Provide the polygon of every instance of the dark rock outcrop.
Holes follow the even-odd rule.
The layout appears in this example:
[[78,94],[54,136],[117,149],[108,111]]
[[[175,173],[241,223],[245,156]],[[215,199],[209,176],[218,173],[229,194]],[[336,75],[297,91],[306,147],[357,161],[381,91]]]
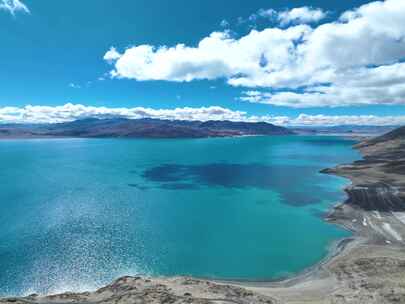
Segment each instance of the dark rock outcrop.
[[405,127],[400,127],[384,135],[373,138],[359,143],[355,147],[359,149],[363,155],[363,159],[355,162],[349,165],[342,165],[335,168],[323,170],[322,172],[340,175],[349,178],[354,184],[346,189],[349,197],[346,203],[367,211],[396,212],[405,211]]

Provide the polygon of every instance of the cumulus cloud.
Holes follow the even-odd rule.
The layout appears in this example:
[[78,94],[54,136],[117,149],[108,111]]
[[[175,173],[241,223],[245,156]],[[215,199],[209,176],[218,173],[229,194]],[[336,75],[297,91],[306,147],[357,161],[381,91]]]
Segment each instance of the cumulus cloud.
[[323,11],[306,7],[296,8],[282,12],[271,10],[262,10],[258,14],[279,17],[281,23],[288,26],[266,28],[260,31],[254,30],[241,37],[234,37],[227,31],[215,32],[204,38],[195,46],[180,44],[173,46],[165,46],[139,45],[130,47],[120,53],[113,47],[103,57],[113,65],[111,77],[134,79],[139,81],[158,80],[181,82],[185,81],[223,79],[231,86],[248,88],[252,91],[260,91],[259,95],[253,97],[243,94],[241,100],[297,107],[362,105],[367,104],[405,104],[405,87],[403,83],[405,50],[405,0],[387,0],[372,2],[344,13],[335,21],[321,24],[314,27],[304,23],[319,21],[326,15]]
[[342,116],[320,115],[313,115],[301,114],[296,117],[263,115],[265,116],[253,116],[241,111],[237,111],[217,106],[194,108],[156,109],[140,107],[130,108],[120,108],[98,107],[67,103],[61,106],[36,106],[28,105],[24,107],[0,107],[0,123],[59,123],[88,118],[127,118],[132,119],[149,118],[175,120],[196,120],[200,121],[215,120],[223,120],[253,122],[266,122],[278,125],[291,126],[313,126],[317,125],[321,126],[342,125],[401,125],[405,124],[405,116],[396,116],[352,115]]
[[290,10],[286,10],[278,13],[278,19],[281,25],[286,25],[292,23],[313,23],[318,22],[326,17],[327,14],[321,9],[317,8],[305,7],[301,7],[297,8],[294,8]]
[[299,108],[306,107],[321,107],[326,105],[332,107],[359,105],[383,104],[387,105],[400,104],[405,104],[405,63],[396,63],[391,65],[386,65],[373,68],[369,68],[361,67],[347,71],[343,74],[337,72],[333,77],[333,81],[327,85],[322,85],[310,86],[302,89],[298,92],[294,91],[283,91],[271,92],[253,90],[245,91],[240,99],[246,101],[257,103],[262,103]]
[[14,16],[16,12],[30,13],[30,11],[28,8],[25,4],[18,0],[0,0],[0,10],[4,10],[7,11]]
[[248,35],[239,39],[232,38],[228,32],[215,32],[200,41],[197,47],[189,47],[183,44],[179,44],[173,47],[144,45],[135,46],[127,49],[121,55],[113,47],[105,54],[104,59],[114,62],[114,68],[111,73],[114,77],[134,79],[142,81],[147,80],[188,81],[204,79],[226,78],[232,84],[245,79],[258,79],[264,76],[268,69],[272,70],[280,69],[284,66],[290,64],[290,50],[294,48],[294,41],[301,39],[304,33],[310,30],[308,26],[300,25],[286,29],[270,28],[260,32],[254,30]]

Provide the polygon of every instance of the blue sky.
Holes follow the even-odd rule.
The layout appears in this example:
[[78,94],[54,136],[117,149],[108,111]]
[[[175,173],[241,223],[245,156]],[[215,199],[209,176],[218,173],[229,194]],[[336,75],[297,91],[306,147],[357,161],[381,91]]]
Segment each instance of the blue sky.
[[[125,0],[119,1],[103,0],[70,1],[36,0],[0,0],[0,36],[2,40],[0,51],[0,108],[11,107],[16,111],[28,105],[56,107],[69,103],[87,106],[113,108],[129,108],[140,107],[158,109],[195,108],[216,106],[233,111],[243,111],[245,116],[297,117],[301,114],[332,116],[405,116],[405,89],[397,85],[404,75],[400,73],[405,56],[404,45],[397,41],[405,40],[404,23],[387,21],[399,19],[389,14],[405,13],[403,1],[389,0],[379,3],[383,8],[370,1],[317,1],[211,0],[197,1],[175,0]],[[352,24],[353,28],[360,28],[355,23],[364,24],[364,31],[376,31],[366,42],[360,32],[358,36],[348,31],[346,40],[344,29],[331,27],[324,33],[319,29],[317,38],[312,32],[323,26],[337,22]],[[305,68],[298,69],[295,59],[301,51],[285,57],[285,49],[275,50],[284,43],[304,44],[308,38],[311,49],[305,51]],[[264,48],[262,58],[263,70],[252,67],[255,48]],[[369,46],[373,51],[360,65],[345,63],[367,51]],[[218,54],[197,45],[206,37]],[[150,46],[149,53],[137,55],[141,45]],[[113,47],[116,58],[107,58],[106,54]],[[327,45],[332,36],[338,37],[334,46]],[[182,50],[170,49],[179,44],[185,45]],[[351,12],[345,20],[341,17],[346,10]],[[250,39],[246,46],[241,46],[243,38]],[[340,61],[331,58],[345,54]],[[252,31],[259,33],[257,39],[253,37]],[[306,9],[292,13],[294,8]],[[158,49],[163,46],[163,50],[157,57]],[[268,29],[280,29],[276,34]],[[212,37],[212,32],[217,32],[219,37]],[[363,10],[355,10],[365,4]],[[280,44],[275,38],[279,34]],[[366,84],[359,80],[370,80]]]

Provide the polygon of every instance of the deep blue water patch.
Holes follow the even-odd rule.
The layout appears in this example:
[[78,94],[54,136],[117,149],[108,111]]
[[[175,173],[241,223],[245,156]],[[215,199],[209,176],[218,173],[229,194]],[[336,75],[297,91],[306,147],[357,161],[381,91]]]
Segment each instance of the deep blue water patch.
[[[318,184],[322,183],[323,176],[315,174],[318,168],[311,166],[289,166],[287,169],[285,166],[267,165],[255,163],[245,164],[221,163],[214,163],[212,164],[196,165],[164,164],[146,170],[141,174],[147,181],[157,183],[157,187],[174,190],[181,189],[196,189],[200,187],[214,187],[237,188],[241,189],[246,188],[255,188],[265,190],[278,189],[284,202],[296,206],[301,206],[319,203],[324,193]],[[306,175],[314,177],[307,180],[301,177]],[[306,187],[311,187],[312,192],[308,193]],[[300,171],[299,175],[295,174]]]

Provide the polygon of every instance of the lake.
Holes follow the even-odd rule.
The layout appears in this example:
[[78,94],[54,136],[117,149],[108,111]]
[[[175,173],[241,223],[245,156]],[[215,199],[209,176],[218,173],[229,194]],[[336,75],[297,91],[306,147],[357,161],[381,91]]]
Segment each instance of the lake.
[[263,280],[280,278],[294,274],[318,262],[326,256],[331,243],[349,235],[347,231],[324,221],[323,216],[332,205],[345,199],[343,188],[349,180],[319,173],[321,169],[361,158],[359,153],[352,149],[353,141],[327,136],[260,136],[228,138],[151,140],[143,139],[78,139],[0,140],[0,295],[22,295],[32,293],[53,293],[67,291],[80,291],[97,288],[122,275],[190,275],[209,278]]

